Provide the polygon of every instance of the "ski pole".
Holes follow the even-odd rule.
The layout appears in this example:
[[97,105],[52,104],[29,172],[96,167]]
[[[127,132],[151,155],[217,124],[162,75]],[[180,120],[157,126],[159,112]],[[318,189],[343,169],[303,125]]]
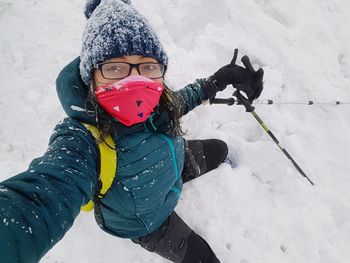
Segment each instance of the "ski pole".
[[[258,100],[254,101],[254,104],[263,105],[274,105],[272,104],[279,105],[309,105],[307,106],[316,105],[345,105],[350,104],[350,102],[334,101],[329,101],[319,102],[310,100],[308,101],[276,101],[272,100],[268,99],[270,100]],[[212,98],[212,103],[217,104],[226,104],[231,106],[232,105],[240,105],[240,103],[233,98],[214,98],[213,100]]]
[[211,103],[214,104],[240,105],[244,105],[246,109],[247,112],[250,112],[264,130],[272,139],[292,163],[299,173],[309,181],[311,185],[315,185],[296,162],[294,159],[285,148],[284,148],[276,137],[255,111],[255,109],[247,99],[237,90],[236,90],[234,94],[237,98],[237,102],[234,98],[224,99],[213,99]]
[[[218,99],[214,98],[210,100],[210,104],[226,104],[230,106],[235,104],[245,106],[246,112],[250,112],[264,130],[272,139],[275,143],[282,151],[285,155],[292,163],[299,173],[309,181],[311,185],[315,185],[300,167],[289,153],[280,143],[276,137],[268,127],[262,120],[255,111],[255,107],[252,106],[251,102],[240,93],[238,89],[233,86],[236,89],[233,95],[237,98],[237,102],[234,98],[222,99]],[[243,64],[249,66],[248,70],[255,71],[252,67],[248,57],[244,56],[241,60]],[[235,49],[233,58],[230,64],[236,64],[238,53],[238,49]],[[267,104],[272,104],[273,102],[272,100],[268,100],[271,102]],[[312,105],[311,103],[307,105]],[[340,103],[335,103],[338,104]]]
[[311,100],[305,101],[275,101],[270,99],[268,100],[258,100],[254,101],[254,104],[269,105],[274,105],[272,104],[281,105],[346,105],[350,104],[350,102],[338,101],[323,101],[323,102]]

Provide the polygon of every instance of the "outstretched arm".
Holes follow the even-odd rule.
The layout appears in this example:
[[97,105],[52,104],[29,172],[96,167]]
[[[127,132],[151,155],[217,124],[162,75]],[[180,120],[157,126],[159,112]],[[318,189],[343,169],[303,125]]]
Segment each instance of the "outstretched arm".
[[97,170],[98,150],[92,137],[86,129],[78,122],[72,119],[67,119],[57,125],[51,137],[48,150],[43,156],[32,161],[28,170],[0,183],[0,252],[1,262],[38,262],[42,256],[60,240],[72,225],[74,220],[80,212],[80,207],[92,198],[97,184]]
[[194,83],[187,85],[183,88],[177,91],[177,95],[179,95],[182,100],[181,106],[181,110],[182,116],[185,115],[196,107],[202,104],[203,101],[208,100],[208,95],[206,91],[205,84],[205,79],[199,79],[194,82]]

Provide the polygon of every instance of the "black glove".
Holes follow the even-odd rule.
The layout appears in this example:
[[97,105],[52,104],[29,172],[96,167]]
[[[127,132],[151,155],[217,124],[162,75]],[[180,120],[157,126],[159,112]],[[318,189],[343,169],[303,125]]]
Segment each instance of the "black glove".
[[235,64],[236,60],[236,53],[231,63],[221,68],[205,81],[205,89],[207,93],[210,100],[214,99],[218,91],[223,91],[228,85],[232,84],[237,90],[245,93],[247,97],[250,102],[259,97],[262,91],[263,87],[263,78],[264,72],[262,68],[257,71],[255,71],[250,62],[248,56],[244,56],[241,60],[244,64],[245,68]]

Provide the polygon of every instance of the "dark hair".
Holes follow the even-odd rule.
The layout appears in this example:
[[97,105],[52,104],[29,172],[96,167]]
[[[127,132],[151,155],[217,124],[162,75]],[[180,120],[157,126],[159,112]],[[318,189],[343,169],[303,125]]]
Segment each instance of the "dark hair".
[[[183,105],[183,100],[179,95],[164,84],[164,89],[162,94],[160,98],[159,107],[159,112],[166,111],[168,116],[168,124],[170,128],[166,135],[174,137],[183,135],[184,133],[181,128],[180,119],[182,115],[181,111],[181,107],[178,105]],[[97,143],[102,143],[108,135],[113,134],[118,134],[118,126],[113,117],[104,110],[102,108],[97,101],[94,92],[95,87],[93,83],[89,90],[89,94],[88,98],[86,102],[86,108],[89,112],[93,112],[96,119],[97,127],[99,129],[101,136]]]
[[181,109],[183,108],[180,106],[184,104],[183,100],[184,99],[171,89],[165,84],[164,85],[164,90],[160,99],[159,107],[159,111],[161,112],[163,111],[167,111],[170,124],[170,134],[167,135],[175,136],[179,136],[184,135],[184,133],[181,128],[180,118],[183,116]]

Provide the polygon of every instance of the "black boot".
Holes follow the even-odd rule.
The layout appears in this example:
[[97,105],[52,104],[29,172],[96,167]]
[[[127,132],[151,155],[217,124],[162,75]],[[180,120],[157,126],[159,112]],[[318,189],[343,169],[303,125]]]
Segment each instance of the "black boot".
[[193,179],[197,177],[218,167],[226,158],[228,154],[228,147],[226,143],[220,140],[216,139],[210,139],[206,140],[188,140],[186,144],[185,155],[185,162],[184,169],[182,174],[182,178],[184,183]]

